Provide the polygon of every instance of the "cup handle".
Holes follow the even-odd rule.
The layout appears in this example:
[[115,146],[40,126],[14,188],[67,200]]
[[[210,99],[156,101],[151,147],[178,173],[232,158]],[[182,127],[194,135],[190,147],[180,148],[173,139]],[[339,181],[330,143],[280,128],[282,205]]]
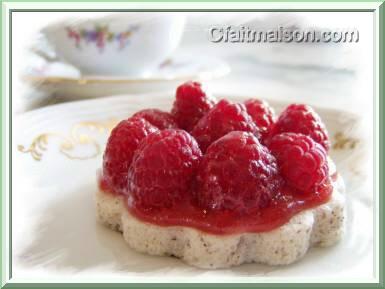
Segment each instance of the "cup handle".
[[58,57],[56,53],[54,48],[48,40],[43,33],[38,33],[36,40],[30,47],[31,52],[32,52],[39,56],[43,58],[48,62],[53,62],[58,61]]

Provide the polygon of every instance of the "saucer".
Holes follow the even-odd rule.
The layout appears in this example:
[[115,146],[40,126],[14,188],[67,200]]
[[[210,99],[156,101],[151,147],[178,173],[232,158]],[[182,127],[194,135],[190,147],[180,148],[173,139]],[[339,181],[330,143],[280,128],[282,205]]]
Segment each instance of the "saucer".
[[140,93],[152,91],[162,91],[171,90],[183,81],[192,80],[206,81],[224,76],[230,72],[230,67],[223,59],[203,56],[192,57],[184,52],[173,56],[158,67],[157,69],[146,75],[134,77],[130,76],[82,75],[80,71],[74,66],[58,61],[52,62],[48,62],[43,59],[36,59],[30,66],[22,78],[35,87],[48,93],[56,96],[71,100],[87,98],[95,98],[110,95],[129,93]]

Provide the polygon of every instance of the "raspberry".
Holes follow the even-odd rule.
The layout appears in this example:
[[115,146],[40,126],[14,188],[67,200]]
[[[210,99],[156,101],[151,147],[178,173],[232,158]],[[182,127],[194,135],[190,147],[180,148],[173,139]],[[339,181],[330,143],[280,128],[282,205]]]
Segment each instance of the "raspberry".
[[210,145],[199,166],[197,177],[197,199],[199,204],[206,209],[219,210],[232,210],[241,213],[245,213],[255,211],[268,205],[270,200],[278,193],[282,184],[282,180],[279,174],[276,160],[264,146],[260,144],[259,140],[252,134],[247,132],[234,131],[227,134]]
[[256,99],[250,99],[244,102],[248,113],[251,117],[258,128],[261,134],[261,138],[264,139],[268,136],[273,125],[275,120],[274,112],[272,108],[267,104],[267,102]]
[[294,133],[283,133],[273,137],[270,142],[269,147],[275,157],[277,158],[279,167],[281,174],[289,185],[295,188],[301,192],[307,194],[315,192],[320,185],[329,177],[329,171],[327,157],[327,153],[323,146],[322,146],[306,135]]
[[140,141],[149,134],[159,130],[158,129],[145,120],[140,118],[131,119],[131,117],[130,119],[121,121],[112,131],[108,140],[107,143],[103,158],[103,177],[107,184],[112,188],[114,192],[123,193],[126,188],[127,182],[127,173],[135,151]]
[[196,139],[200,146],[203,153],[211,143],[223,136],[232,131],[242,131],[251,132],[259,136],[258,129],[247,112],[244,104],[232,103],[226,100],[221,100],[197,123],[192,132],[192,134]]
[[216,104],[216,99],[206,94],[202,87],[200,83],[191,81],[183,84],[178,87],[176,91],[176,99],[173,104],[172,113],[177,121],[179,127],[186,130],[190,132],[198,121]]
[[312,108],[306,105],[298,104],[292,104],[287,107],[281,114],[273,129],[271,135],[273,136],[285,132],[301,133],[310,137],[315,141],[323,146],[327,152],[329,149],[330,145],[326,128],[319,116]]
[[173,206],[182,200],[189,197],[190,190],[196,171],[198,165],[202,155],[198,145],[194,139],[186,131],[167,129],[166,130],[155,132],[143,140],[135,154],[131,165],[128,172],[128,184],[129,192],[132,196],[135,204],[146,209],[169,207]]
[[170,113],[162,111],[158,109],[145,109],[138,112],[133,115],[133,118],[139,117],[144,119],[154,126],[160,129],[160,130],[174,128],[178,128],[176,121]]

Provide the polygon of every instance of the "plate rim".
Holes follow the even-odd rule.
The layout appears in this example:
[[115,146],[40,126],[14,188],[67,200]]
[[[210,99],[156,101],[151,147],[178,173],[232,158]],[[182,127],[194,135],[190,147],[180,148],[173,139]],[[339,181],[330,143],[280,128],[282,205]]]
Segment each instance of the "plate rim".
[[[161,97],[170,96],[172,101],[174,96],[174,91],[163,91],[161,92],[133,93],[128,93],[111,95],[100,97],[91,98],[66,101],[40,107],[30,110],[19,113],[14,114],[13,117],[19,118],[28,117],[40,113],[40,111],[48,110],[49,111],[58,107],[65,106],[69,106],[91,102],[116,101],[125,98],[130,99],[137,96],[143,97],[150,96]],[[294,102],[288,100],[271,98],[263,98],[257,93],[254,95],[250,95],[246,93],[235,93],[230,95],[227,93],[211,91],[219,100],[223,98],[244,98],[244,100],[252,98],[264,100],[274,107],[279,106],[286,106]],[[341,114],[341,113],[350,118],[357,119],[361,119],[362,117],[359,113],[343,109],[343,108],[338,109],[338,108],[322,106],[315,104],[308,104],[317,111],[326,111],[335,115]],[[307,103],[301,102],[305,104]]]

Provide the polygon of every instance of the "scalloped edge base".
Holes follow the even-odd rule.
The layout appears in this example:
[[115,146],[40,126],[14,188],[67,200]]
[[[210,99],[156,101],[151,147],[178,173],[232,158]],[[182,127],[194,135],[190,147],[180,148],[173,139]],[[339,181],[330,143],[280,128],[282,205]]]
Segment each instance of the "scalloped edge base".
[[316,208],[304,211],[296,215],[286,224],[269,232],[255,233],[242,233],[227,235],[214,235],[190,227],[176,226],[164,227],[142,221],[130,214],[123,204],[123,197],[103,192],[99,190],[96,194],[97,215],[100,222],[115,230],[122,232],[124,239],[130,247],[140,252],[152,255],[167,256],[176,256],[188,264],[201,268],[210,269],[227,268],[245,263],[258,263],[270,265],[284,265],[292,263],[302,258],[311,247],[315,246],[324,247],[333,245],[340,240],[344,233],[345,221],[345,208],[344,185],[340,175],[335,183],[331,199],[326,203]]

